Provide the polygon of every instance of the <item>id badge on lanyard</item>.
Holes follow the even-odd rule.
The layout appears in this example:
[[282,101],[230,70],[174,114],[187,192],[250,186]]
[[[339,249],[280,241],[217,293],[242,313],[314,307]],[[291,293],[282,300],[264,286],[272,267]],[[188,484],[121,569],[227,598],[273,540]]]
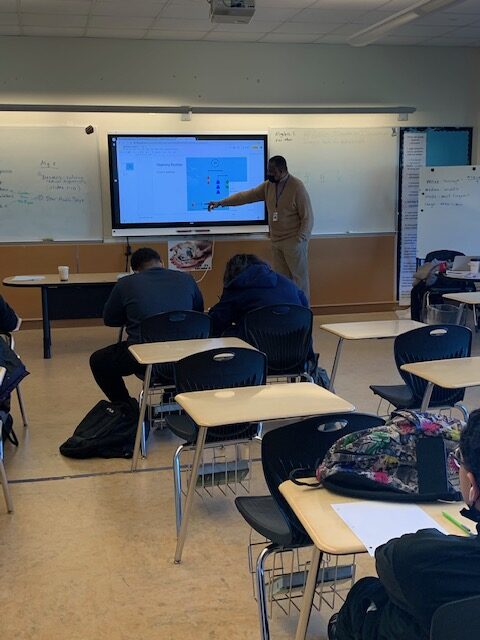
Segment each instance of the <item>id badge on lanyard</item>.
[[277,222],[278,220],[278,212],[276,211],[274,211],[272,216],[272,220],[273,222]]

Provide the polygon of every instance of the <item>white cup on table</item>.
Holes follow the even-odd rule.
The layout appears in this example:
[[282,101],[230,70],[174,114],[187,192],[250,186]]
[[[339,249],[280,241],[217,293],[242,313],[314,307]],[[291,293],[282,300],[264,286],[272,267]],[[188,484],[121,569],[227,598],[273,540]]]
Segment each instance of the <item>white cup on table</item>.
[[480,261],[469,261],[468,265],[469,267],[469,271],[472,273],[479,273],[480,265]]
[[68,281],[69,277],[69,266],[58,266],[58,270],[59,276],[60,281]]

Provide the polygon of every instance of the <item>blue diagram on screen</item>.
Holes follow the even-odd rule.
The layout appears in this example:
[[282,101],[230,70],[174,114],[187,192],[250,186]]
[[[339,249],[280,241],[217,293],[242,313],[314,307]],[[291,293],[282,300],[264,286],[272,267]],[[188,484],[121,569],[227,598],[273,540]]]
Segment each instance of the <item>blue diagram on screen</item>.
[[193,211],[207,210],[209,202],[223,199],[229,196],[232,182],[245,182],[247,178],[247,159],[243,157],[217,157],[209,158],[194,157],[186,158],[188,210]]

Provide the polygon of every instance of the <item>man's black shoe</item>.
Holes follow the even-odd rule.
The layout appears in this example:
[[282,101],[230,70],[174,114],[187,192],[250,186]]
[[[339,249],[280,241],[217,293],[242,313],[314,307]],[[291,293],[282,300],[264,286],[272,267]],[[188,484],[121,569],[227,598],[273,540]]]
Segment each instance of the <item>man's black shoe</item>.
[[328,638],[328,640],[337,640],[337,636],[336,629],[337,627],[338,613],[335,613],[330,619],[327,630]]

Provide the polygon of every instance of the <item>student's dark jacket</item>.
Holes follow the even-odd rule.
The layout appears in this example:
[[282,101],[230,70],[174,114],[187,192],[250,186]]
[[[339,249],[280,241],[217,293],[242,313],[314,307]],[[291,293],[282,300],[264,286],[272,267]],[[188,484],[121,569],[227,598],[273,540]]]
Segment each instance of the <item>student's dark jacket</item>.
[[230,329],[234,322],[237,326],[248,311],[261,307],[274,304],[294,304],[309,307],[308,302],[303,292],[289,279],[273,271],[266,263],[250,265],[228,284],[224,288],[220,301],[210,309],[209,314],[212,318],[214,335],[220,335],[225,331]]
[[377,549],[376,554],[376,567],[379,578],[388,595],[388,600],[381,613],[376,637],[370,640],[428,640],[433,613],[437,608],[446,603],[480,594],[480,537],[472,537],[445,535],[436,530],[426,529],[394,539]]
[[140,340],[139,324],[143,320],[166,311],[183,310],[193,310],[203,312],[204,308],[202,296],[194,279],[188,274],[159,267],[149,269],[121,278],[114,287],[105,305],[103,315],[104,321],[107,326],[125,326],[128,337],[128,342],[134,343]]
[[18,319],[17,315],[4,299],[0,295],[0,332],[11,332],[17,327]]

